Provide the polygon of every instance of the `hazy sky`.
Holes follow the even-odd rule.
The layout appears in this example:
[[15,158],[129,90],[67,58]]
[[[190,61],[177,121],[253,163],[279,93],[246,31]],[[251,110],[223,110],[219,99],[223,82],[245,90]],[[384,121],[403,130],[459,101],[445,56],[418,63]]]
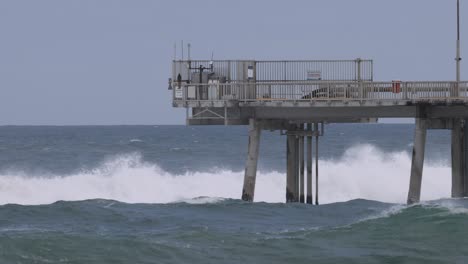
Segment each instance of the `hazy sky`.
[[[140,124],[180,124],[184,122],[185,110],[172,108],[170,93],[167,89],[167,80],[170,75],[174,41],[186,40],[192,44],[192,58],[208,59],[213,51],[215,59],[351,59],[359,57],[374,59],[375,80],[454,80],[455,74],[456,0],[340,0],[224,1],[218,0],[163,1],[69,0],[43,1],[1,0],[0,8],[0,125],[43,124],[47,125]],[[468,25],[462,16],[462,40],[468,37]],[[468,3],[462,0],[462,15],[468,15]],[[465,68],[463,63],[462,78],[466,77]],[[462,48],[467,49],[466,42],[462,42]]]

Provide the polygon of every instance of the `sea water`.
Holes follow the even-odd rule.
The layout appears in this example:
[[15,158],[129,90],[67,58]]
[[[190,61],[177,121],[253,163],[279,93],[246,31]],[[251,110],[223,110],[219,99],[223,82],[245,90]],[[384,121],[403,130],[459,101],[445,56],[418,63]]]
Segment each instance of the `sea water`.
[[255,198],[255,203],[245,203],[240,200],[247,147],[247,127],[125,126],[28,127],[8,126],[0,127],[0,263],[307,263],[468,263],[468,253],[468,200],[449,199],[451,184],[449,131],[435,130],[428,131],[421,204],[406,206],[411,160],[413,125],[380,124],[332,124],[326,126],[325,135],[319,141],[319,166],[320,206],[285,204],[285,137],[276,132],[262,132]]

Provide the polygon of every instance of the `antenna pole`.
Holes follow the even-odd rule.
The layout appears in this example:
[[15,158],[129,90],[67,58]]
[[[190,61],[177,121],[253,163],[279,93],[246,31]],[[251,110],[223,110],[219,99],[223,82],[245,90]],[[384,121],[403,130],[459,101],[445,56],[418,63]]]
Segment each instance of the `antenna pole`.
[[183,40],[181,40],[181,50],[182,62],[184,59],[184,47]]
[[189,43],[187,44],[188,50],[188,61],[192,60],[191,59],[191,44]]
[[461,1],[457,0],[457,38],[456,65],[456,78],[457,84],[459,87],[460,77],[460,64],[461,60],[460,47],[460,2]]

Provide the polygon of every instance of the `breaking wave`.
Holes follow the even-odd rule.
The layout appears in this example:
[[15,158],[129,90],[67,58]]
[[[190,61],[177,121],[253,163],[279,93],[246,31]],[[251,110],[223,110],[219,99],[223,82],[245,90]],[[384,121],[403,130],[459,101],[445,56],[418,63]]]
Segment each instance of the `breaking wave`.
[[[224,198],[238,199],[241,195],[243,180],[243,171],[234,171],[217,169],[201,172],[187,172],[183,174],[172,174],[160,168],[157,164],[143,162],[140,154],[135,153],[112,158],[90,171],[84,171],[70,175],[30,175],[17,171],[0,173],[0,204],[10,203],[31,205],[52,203],[60,200],[71,201],[102,198],[131,203],[165,203],[190,201],[194,203],[215,202]],[[406,200],[411,162],[409,155],[405,152],[385,153],[371,145],[359,145],[349,149],[338,159],[320,161],[320,203],[331,203],[359,199],[364,199],[403,204]],[[422,200],[433,200],[450,196],[450,168],[445,164],[436,164],[432,163],[425,166],[423,179]],[[285,172],[266,172],[258,171],[256,187],[255,201],[272,202],[285,202]]]

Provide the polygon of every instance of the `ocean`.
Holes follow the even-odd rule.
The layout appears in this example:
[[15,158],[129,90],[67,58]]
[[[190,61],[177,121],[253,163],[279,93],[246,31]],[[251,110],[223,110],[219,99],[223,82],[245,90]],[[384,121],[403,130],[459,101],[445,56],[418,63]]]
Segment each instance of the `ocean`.
[[0,126],[0,263],[426,263],[468,263],[468,199],[449,199],[451,184],[450,153],[450,133],[444,130],[430,130],[428,134],[422,190],[422,203],[410,206],[405,205],[408,190],[414,125],[409,124],[326,124],[324,137],[320,137],[320,206],[301,204],[285,204],[286,138],[278,132],[262,132],[255,198],[255,203],[247,203],[240,200],[247,147],[247,127],[128,126]]

